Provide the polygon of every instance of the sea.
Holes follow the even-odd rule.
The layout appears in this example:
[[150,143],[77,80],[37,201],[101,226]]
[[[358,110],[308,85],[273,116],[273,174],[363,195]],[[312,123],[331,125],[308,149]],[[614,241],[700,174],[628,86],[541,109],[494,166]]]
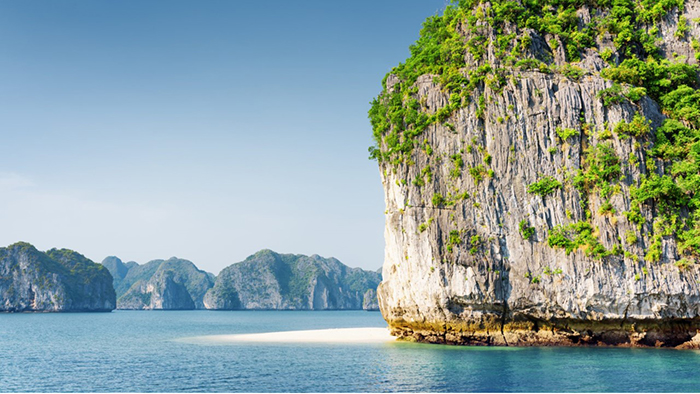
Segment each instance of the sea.
[[700,352],[674,349],[465,347],[398,342],[364,343],[278,343],[192,341],[187,338],[206,336],[339,328],[386,327],[380,313],[363,311],[115,311],[110,313],[56,313],[0,314],[0,392],[696,392],[700,391]]

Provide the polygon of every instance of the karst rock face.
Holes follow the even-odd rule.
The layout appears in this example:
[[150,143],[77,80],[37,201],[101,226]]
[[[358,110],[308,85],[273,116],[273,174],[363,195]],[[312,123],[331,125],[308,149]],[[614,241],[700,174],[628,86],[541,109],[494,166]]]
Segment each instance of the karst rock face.
[[396,337],[435,343],[511,345],[597,345],[697,347],[700,322],[699,216],[695,211],[700,186],[695,158],[700,162],[700,96],[697,92],[700,25],[700,1],[692,0],[643,12],[632,2],[621,8],[588,4],[560,8],[516,2],[461,2],[427,21],[409,59],[388,74],[370,112],[376,143],[370,155],[378,161],[386,199],[385,258],[378,294],[380,309]]
[[142,265],[135,262],[123,263],[117,256],[109,256],[103,260],[101,264],[108,269],[114,278],[113,282],[117,297],[117,309],[138,310],[181,310],[204,309],[203,299],[205,294],[214,284],[214,275],[197,268],[191,261],[174,257],[167,260],[154,260]]
[[108,270],[74,251],[66,249],[52,249],[46,252],[38,251],[33,245],[23,242],[0,248],[0,312],[108,312],[115,309],[116,300],[111,276]]
[[218,276],[214,285],[206,294],[203,301],[206,308],[221,310],[252,309],[281,310],[355,310],[360,309],[377,310],[375,291],[381,279],[380,273],[373,271],[366,271],[359,268],[350,268],[334,258],[326,258],[316,255],[311,256],[288,254],[279,254],[269,250],[261,250],[243,261],[226,267]]

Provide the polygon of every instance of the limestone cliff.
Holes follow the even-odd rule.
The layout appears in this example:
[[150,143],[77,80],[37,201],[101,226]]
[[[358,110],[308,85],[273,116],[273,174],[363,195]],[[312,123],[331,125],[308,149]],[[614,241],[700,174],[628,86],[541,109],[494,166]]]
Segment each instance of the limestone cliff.
[[110,274],[106,269],[73,251],[65,249],[52,249],[46,252],[41,252],[28,243],[21,242],[0,249],[0,312],[107,312],[115,309],[115,295]]
[[411,49],[412,57],[388,74],[370,112],[376,143],[369,151],[379,164],[386,202],[385,253],[383,280],[378,291],[380,307],[395,336],[421,341],[458,344],[531,345],[605,344],[635,346],[697,346],[700,323],[700,229],[698,167],[700,160],[700,96],[697,92],[700,51],[700,1],[679,2],[615,2],[615,7],[597,6],[595,1],[556,8],[553,2],[463,1],[426,21],[419,40]]
[[376,309],[376,298],[374,291],[381,279],[379,273],[346,266],[334,258],[323,258],[317,255],[308,256],[285,254],[279,254],[269,250],[261,250],[244,261],[227,267],[218,275],[215,285],[205,296],[204,303],[208,309],[289,309],[312,310],[335,309]]
[[203,299],[204,295],[214,284],[214,275],[200,270],[190,261],[173,257],[167,260],[154,260],[142,265],[132,262],[124,263],[117,257],[111,256],[104,259],[102,264],[110,270],[114,279],[114,286],[117,296],[117,309],[158,309],[175,310],[204,309]]

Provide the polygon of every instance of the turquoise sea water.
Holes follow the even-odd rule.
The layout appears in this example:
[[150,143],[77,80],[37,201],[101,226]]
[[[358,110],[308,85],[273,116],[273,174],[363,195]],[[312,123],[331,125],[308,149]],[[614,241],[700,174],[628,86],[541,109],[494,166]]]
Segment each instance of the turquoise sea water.
[[34,391],[43,392],[97,391],[102,392],[223,392],[361,392],[418,391],[447,392],[482,391],[556,391],[675,392],[700,391],[700,352],[659,349],[574,348],[508,348],[458,347],[405,343],[367,344],[266,344],[244,343],[218,344],[188,343],[177,339],[191,336],[353,327],[383,327],[384,323],[379,313],[359,311],[298,312],[264,311],[117,311],[101,314],[0,314],[0,392]]

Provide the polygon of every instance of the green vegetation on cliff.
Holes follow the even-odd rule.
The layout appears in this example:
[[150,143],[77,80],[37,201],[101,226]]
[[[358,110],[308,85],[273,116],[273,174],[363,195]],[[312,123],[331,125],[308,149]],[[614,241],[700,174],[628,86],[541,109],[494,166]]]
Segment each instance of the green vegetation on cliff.
[[[690,90],[677,90],[683,86],[696,86],[697,67],[661,59],[656,45],[658,29],[652,25],[675,7],[683,7],[683,0],[642,1],[622,0],[587,0],[564,1],[557,0],[491,1],[491,8],[485,8],[480,0],[460,0],[447,7],[442,15],[431,16],[424,22],[418,41],[410,47],[411,56],[392,70],[383,80],[384,92],[373,101],[369,114],[376,144],[370,148],[370,158],[401,163],[418,143],[417,138],[429,125],[445,121],[453,111],[470,100],[470,93],[484,84],[497,88],[505,82],[506,69],[493,67],[487,63],[478,65],[489,46],[494,47],[504,66],[550,71],[551,59],[520,59],[529,52],[532,41],[529,31],[534,31],[541,35],[552,34],[554,47],[561,43],[570,62],[578,62],[584,49],[597,47],[597,38],[605,34],[613,35],[616,51],[605,48],[605,57],[620,59],[620,66],[602,71],[603,76],[643,88],[623,93],[620,85],[602,94],[607,105],[620,102],[618,96],[636,101],[646,94],[661,99],[661,92],[676,92],[670,99],[674,108],[682,101],[677,111],[700,122],[700,115],[685,107],[697,108],[697,98],[693,98]],[[431,75],[450,95],[449,104],[431,115],[421,111],[421,103],[412,96],[416,93],[415,83],[421,75]],[[593,17],[589,23],[581,25],[577,10],[583,6],[604,10],[604,14]],[[567,63],[558,71],[573,79],[579,79],[584,71]],[[480,34],[483,24],[493,27],[498,34],[494,42]],[[520,30],[520,34],[501,34],[505,25],[514,25]],[[397,77],[399,81],[388,91],[386,84],[389,75]],[[464,57],[467,53],[472,55],[475,64],[467,64]],[[537,62],[537,67],[524,67],[529,62]]]
[[39,251],[29,243],[19,242],[4,248],[0,248],[0,298],[3,302],[0,310],[9,311],[109,311],[115,308],[115,294],[112,284],[112,278],[108,270],[74,251],[66,249],[52,249],[46,252]]
[[102,265],[109,269],[114,279],[114,286],[117,296],[117,309],[204,309],[203,300],[205,293],[214,285],[214,275],[200,270],[190,261],[173,257],[167,260],[154,260],[142,265],[132,262],[125,264],[119,259],[111,255],[103,260]]
[[[627,193],[631,209],[622,213],[631,224],[641,228],[650,212],[653,217],[647,261],[659,261],[663,239],[675,239],[684,262],[697,261],[700,256],[700,92],[699,70],[700,43],[688,33],[699,22],[683,17],[684,0],[544,0],[496,1],[459,0],[446,7],[442,14],[428,18],[420,32],[420,38],[410,49],[411,56],[388,73],[382,82],[383,90],[372,102],[369,112],[375,144],[369,148],[370,156],[394,171],[400,166],[409,167],[415,163],[414,148],[430,146],[422,136],[432,126],[455,133],[453,115],[460,109],[472,105],[475,116],[485,122],[507,123],[510,116],[490,116],[484,111],[492,96],[500,94],[507,83],[516,83],[525,71],[559,75],[578,82],[588,75],[597,75],[610,81],[612,86],[599,90],[596,98],[607,108],[632,104],[638,111],[630,120],[606,126],[596,137],[593,129],[582,117],[579,128],[560,127],[555,130],[562,144],[576,142],[585,148],[583,162],[571,175],[565,170],[562,177],[543,177],[528,187],[530,193],[545,196],[561,188],[575,187],[581,195],[583,214],[565,226],[549,229],[549,245],[571,251],[584,244],[592,257],[604,257],[622,251],[621,239],[611,251],[606,251],[595,237],[597,231],[592,225],[591,216],[616,214],[610,199],[617,193]],[[631,154],[628,163],[641,171],[641,179],[626,190],[621,188],[620,181],[626,177],[626,157],[620,157],[605,139],[618,139],[633,139],[640,154]],[[696,51],[693,57],[676,56],[664,48],[660,23],[676,24],[674,38]],[[448,100],[439,108],[429,108],[418,92],[419,84],[436,83]],[[433,207],[448,207],[459,203],[464,190],[456,190],[449,195],[435,191],[431,194]],[[642,100],[654,101],[666,118],[660,124],[652,124],[642,113]],[[461,154],[449,156],[451,178],[459,179],[466,161]],[[500,174],[481,166],[468,167],[476,185],[489,174],[490,179]],[[435,167],[449,163],[438,156],[427,163]],[[592,196],[602,199],[602,204],[594,210],[591,206]],[[590,67],[596,57],[602,66]],[[427,186],[422,178],[415,186]],[[550,155],[558,151],[550,147]]]
[[381,279],[379,273],[346,266],[334,258],[323,258],[316,255],[310,256],[287,254],[279,254],[269,250],[262,250],[249,257],[244,261],[227,267],[218,275],[215,285],[207,294],[204,301],[208,309],[376,309],[376,289]]

